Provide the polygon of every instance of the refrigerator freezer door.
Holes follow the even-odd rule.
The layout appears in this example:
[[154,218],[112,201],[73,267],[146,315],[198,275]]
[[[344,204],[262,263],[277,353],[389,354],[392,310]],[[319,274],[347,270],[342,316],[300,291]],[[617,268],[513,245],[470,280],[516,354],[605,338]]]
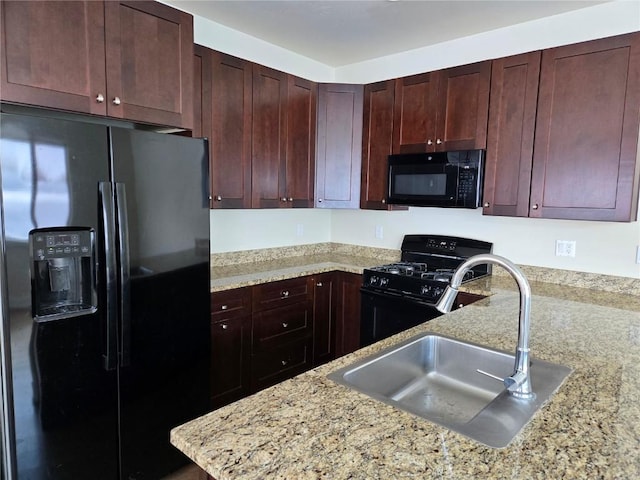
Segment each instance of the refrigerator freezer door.
[[125,207],[121,190],[126,191],[126,212],[119,212],[119,217],[128,219],[128,233],[119,241],[130,245],[127,253],[121,244],[121,258],[128,253],[130,267],[128,285],[123,285],[123,291],[129,294],[128,316],[130,324],[121,326],[121,332],[130,331],[130,337],[121,339],[130,363],[120,367],[121,395],[121,433],[123,478],[157,479],[185,464],[187,459],[168,443],[170,429],[209,411],[209,337],[209,229],[207,144],[205,140],[111,128],[112,159],[118,194],[116,201],[119,209]]
[[[32,313],[28,232],[34,228],[81,227],[95,230],[98,252],[103,250],[98,212],[98,182],[109,180],[108,143],[107,129],[101,126],[3,113],[0,117],[0,165],[4,236],[2,240],[5,254],[0,258],[0,274],[7,286],[3,323],[11,352],[13,416],[9,417],[15,428],[15,437],[8,461],[19,479],[118,478],[116,372],[103,369],[104,293],[98,289],[98,307],[95,313],[41,322],[35,321]],[[103,272],[98,268],[97,285],[104,284]],[[56,282],[55,288],[65,289],[65,282]]]

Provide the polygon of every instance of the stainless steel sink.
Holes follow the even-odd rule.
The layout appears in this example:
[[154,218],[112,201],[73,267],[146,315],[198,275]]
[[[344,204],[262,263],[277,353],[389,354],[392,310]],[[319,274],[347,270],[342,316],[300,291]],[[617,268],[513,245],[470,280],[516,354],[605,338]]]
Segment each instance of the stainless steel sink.
[[423,334],[329,374],[329,378],[380,401],[397,407],[467,436],[488,446],[499,448],[507,446],[534,414],[553,394],[572,371],[568,367],[533,359],[530,363],[531,381],[535,395],[533,399],[520,399],[507,392],[501,380],[514,372],[514,355],[482,346],[435,334]]

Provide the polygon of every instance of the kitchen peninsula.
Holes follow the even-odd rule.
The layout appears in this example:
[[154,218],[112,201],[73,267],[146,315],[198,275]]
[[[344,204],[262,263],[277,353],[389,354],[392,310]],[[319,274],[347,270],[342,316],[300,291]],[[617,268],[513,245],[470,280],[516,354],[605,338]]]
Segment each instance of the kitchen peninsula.
[[355,352],[182,425],[171,431],[171,442],[216,480],[253,479],[356,478],[360,479],[389,478],[640,478],[640,461],[637,455],[640,444],[640,323],[640,300],[635,279],[629,289],[625,279],[620,279],[621,290],[609,292],[538,282],[526,271],[533,289],[531,342],[532,358],[563,364],[575,371],[506,449],[492,449],[446,429],[355,392],[326,378],[328,373],[420,333],[433,332],[512,352],[517,338],[518,295],[512,279],[498,274],[464,285],[470,292],[490,295],[483,300]]

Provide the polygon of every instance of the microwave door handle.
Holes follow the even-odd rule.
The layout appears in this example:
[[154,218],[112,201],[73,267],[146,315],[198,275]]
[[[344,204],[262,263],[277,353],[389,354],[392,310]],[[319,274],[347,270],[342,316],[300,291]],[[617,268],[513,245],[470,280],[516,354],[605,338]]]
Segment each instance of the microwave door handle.
[[119,270],[120,282],[120,343],[121,347],[120,356],[120,363],[122,367],[129,366],[131,357],[131,310],[130,295],[131,291],[130,270],[129,231],[128,224],[126,191],[124,183],[116,183],[116,214],[118,226],[118,251],[120,259],[120,266]]
[[114,199],[112,193],[112,186],[111,182],[100,182],[98,186],[99,192],[101,221],[102,225],[105,257],[106,296],[105,315],[105,350],[103,354],[103,368],[108,371],[116,369],[117,365],[117,273],[116,269],[117,263],[115,241],[114,208]]

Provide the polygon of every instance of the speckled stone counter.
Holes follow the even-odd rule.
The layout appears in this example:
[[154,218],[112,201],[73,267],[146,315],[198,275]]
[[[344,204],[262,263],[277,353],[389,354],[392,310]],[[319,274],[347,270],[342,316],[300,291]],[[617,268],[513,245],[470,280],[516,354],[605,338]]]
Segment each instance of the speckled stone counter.
[[366,268],[400,260],[400,251],[328,243],[250,251],[234,252],[212,256],[211,281],[211,291],[214,292],[292,278],[322,273],[337,270],[359,274]]
[[372,399],[327,379],[328,373],[421,332],[434,332],[513,352],[517,336],[518,297],[511,278],[496,276],[468,284],[467,289],[490,297],[351,354],[192,421],[171,431],[171,442],[217,480],[246,479],[398,479],[403,478],[490,479],[627,479],[640,477],[640,297],[533,282],[531,345],[532,357],[570,366],[574,371],[556,393],[506,449],[492,449],[456,433]]

